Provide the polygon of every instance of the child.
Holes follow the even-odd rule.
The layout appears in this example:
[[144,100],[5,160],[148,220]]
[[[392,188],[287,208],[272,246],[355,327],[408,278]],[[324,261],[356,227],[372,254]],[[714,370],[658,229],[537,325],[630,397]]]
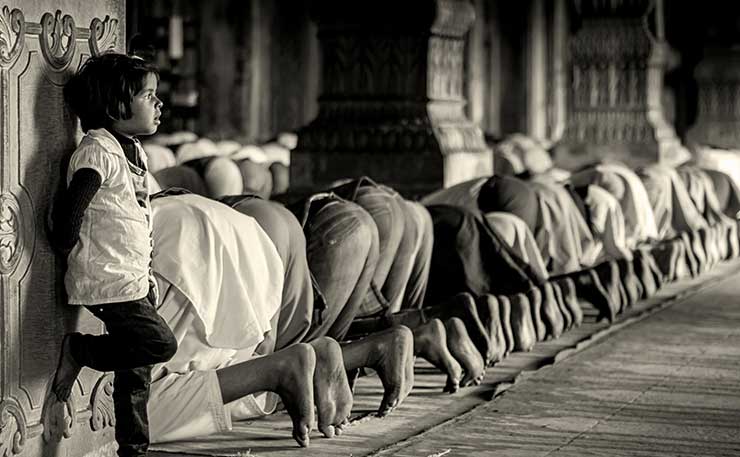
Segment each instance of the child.
[[116,419],[115,436],[119,446],[118,456],[145,456],[149,445],[147,407],[152,364],[168,361],[177,350],[177,343],[166,323],[156,312],[157,291],[150,267],[152,250],[149,195],[147,189],[146,156],[136,136],[154,134],[157,129],[163,103],[156,96],[158,77],[157,70],[141,59],[119,54],[110,53],[90,58],[64,88],[64,100],[80,120],[85,136],[71,157],[65,174],[67,189],[60,197],[52,213],[52,244],[66,256],[68,266],[65,276],[65,285],[70,304],[84,306],[106,325],[106,335],[67,334],[63,340],[62,351],[52,388],[60,401],[66,401],[82,367],[115,372],[113,399]]

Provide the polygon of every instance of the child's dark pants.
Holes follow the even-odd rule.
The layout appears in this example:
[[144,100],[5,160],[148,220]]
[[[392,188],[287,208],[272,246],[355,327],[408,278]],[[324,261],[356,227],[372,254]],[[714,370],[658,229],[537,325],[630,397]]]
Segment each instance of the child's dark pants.
[[147,410],[152,365],[169,360],[176,352],[177,342],[166,322],[157,314],[154,303],[154,295],[152,290],[147,297],[134,301],[85,307],[106,325],[107,335],[93,335],[73,334],[70,340],[72,356],[78,364],[100,371],[115,371],[113,398],[116,418],[115,436],[119,446],[118,455],[122,457],[141,456],[146,455],[149,443],[149,432]]

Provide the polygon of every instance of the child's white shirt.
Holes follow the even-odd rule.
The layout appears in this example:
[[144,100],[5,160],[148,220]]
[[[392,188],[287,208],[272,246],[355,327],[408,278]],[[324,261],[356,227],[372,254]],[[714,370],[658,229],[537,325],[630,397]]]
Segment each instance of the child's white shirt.
[[[147,296],[150,286],[150,266],[152,249],[151,226],[151,210],[147,185],[147,173],[128,161],[120,144],[111,133],[104,129],[89,130],[71,157],[66,179],[68,186],[76,170],[89,167],[99,173],[102,179],[101,185],[85,212],[80,230],[79,239],[69,255],[65,283],[69,303],[83,305],[102,304],[137,300]],[[137,141],[137,150],[144,165],[146,161],[145,152]]]

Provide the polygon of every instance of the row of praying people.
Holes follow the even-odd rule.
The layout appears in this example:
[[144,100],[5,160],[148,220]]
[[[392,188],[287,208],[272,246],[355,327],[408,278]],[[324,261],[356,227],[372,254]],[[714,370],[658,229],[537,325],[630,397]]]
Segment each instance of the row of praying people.
[[161,186],[187,188],[198,194],[215,198],[244,193],[254,193],[264,198],[287,193],[289,182],[290,151],[297,145],[297,137],[294,133],[286,132],[280,134],[273,140],[260,144],[245,144],[232,140],[224,140],[216,142],[208,138],[198,138],[193,132],[179,132],[172,134],[156,134],[142,144],[148,158],[148,171],[154,175]]
[[[143,60],[109,52],[90,58],[64,88],[64,97],[87,135],[61,166],[66,183],[51,209],[50,243],[66,259],[65,287],[70,304],[81,305],[106,325],[107,335],[65,334],[52,390],[60,402],[69,401],[82,367],[115,372],[113,395],[119,456],[145,455],[150,442],[180,441],[231,429],[232,420],[261,416],[285,407],[292,421],[292,436],[300,446],[308,446],[314,426],[328,438],[342,432],[353,407],[352,386],[360,372],[372,369],[384,387],[377,413],[382,417],[401,405],[413,387],[415,357],[425,358],[447,376],[442,390],[452,392],[482,382],[486,369],[514,351],[529,351],[537,341],[554,338],[582,322],[585,302],[609,322],[639,299],[652,295],[667,280],[701,273],[718,261],[738,255],[735,190],[726,178],[689,163],[674,169],[659,164],[634,171],[618,163],[600,163],[571,173],[555,169],[542,145],[523,136],[514,136],[497,149],[513,173],[501,172],[434,193],[419,202],[407,200],[395,190],[366,177],[352,178],[285,206],[265,199],[275,189],[250,188],[240,166],[256,164],[254,149],[238,144],[218,144],[182,133],[159,141],[179,144],[174,165],[157,170],[137,137],[156,133],[163,104],[156,96],[157,70]],[[169,181],[173,167],[198,178]]]
[[[269,352],[328,337],[341,342],[340,349],[391,347],[380,342],[403,339],[405,358],[396,351],[380,358],[393,361],[393,367],[378,370],[386,392],[379,412],[386,413],[405,398],[413,380],[412,356],[423,356],[448,375],[447,392],[481,381],[486,366],[499,361],[513,350],[529,350],[536,341],[557,336],[583,319],[579,301],[589,301],[609,320],[636,300],[653,294],[664,280],[672,279],[653,257],[653,252],[671,251],[670,262],[679,263],[675,243],[667,248],[660,243],[652,202],[639,177],[620,164],[600,164],[579,171],[570,185],[562,185],[550,177],[563,173],[529,172],[528,182],[512,176],[496,176],[461,185],[427,196],[424,207],[367,178],[351,180],[294,205],[292,215],[278,204],[247,195],[226,197],[222,201],[243,214],[252,215],[279,251],[286,269],[279,315],[265,335]],[[225,410],[234,418],[250,417],[274,410],[275,398],[264,394]],[[203,429],[186,424],[168,424],[159,440],[184,439],[229,427],[209,419],[210,428]],[[352,400],[340,395],[345,404],[327,407],[342,413],[322,421],[321,404],[327,399],[316,396],[321,431],[340,429]],[[366,244],[352,242],[348,252],[331,253],[343,246],[332,232],[340,226],[342,235],[367,236]],[[157,236],[157,245],[192,246],[171,235]],[[241,358],[229,356],[210,367],[217,372],[224,366],[240,366]],[[179,196],[180,200],[229,211],[203,198]],[[713,201],[709,187],[692,194]],[[153,395],[154,404],[169,405],[174,400]],[[190,375],[174,369],[172,379],[190,379]],[[167,392],[178,392],[156,378],[153,391],[164,385]],[[200,338],[201,323],[191,329],[190,337]],[[211,215],[202,219],[225,226],[221,218]],[[249,346],[245,360],[262,353]],[[182,356],[191,362],[202,358],[196,352]],[[363,366],[344,361],[347,372]],[[280,212],[277,224],[264,214]],[[196,307],[183,305],[183,296],[177,309]],[[155,271],[163,269],[155,257]],[[721,259],[734,255],[726,249]],[[177,260],[169,268],[178,271]],[[302,273],[294,276],[297,263]],[[690,206],[683,200],[681,210]],[[171,222],[176,214],[163,219]],[[555,231],[555,220],[562,229]]]

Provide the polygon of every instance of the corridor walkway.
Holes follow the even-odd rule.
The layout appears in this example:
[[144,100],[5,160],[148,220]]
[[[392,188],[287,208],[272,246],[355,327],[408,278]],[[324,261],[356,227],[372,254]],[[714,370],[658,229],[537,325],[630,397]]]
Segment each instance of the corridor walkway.
[[450,395],[440,393],[445,379],[419,360],[415,386],[409,398],[390,417],[380,420],[371,414],[378,404],[382,389],[376,377],[364,377],[357,386],[352,426],[342,436],[329,440],[313,434],[310,449],[298,449],[290,437],[290,422],[282,413],[260,420],[235,424],[234,432],[194,442],[159,446],[152,456],[166,457],[203,455],[225,457],[248,456],[505,456],[740,456],[740,261],[720,265],[700,277],[667,285],[654,297],[635,306],[610,327],[593,321],[593,312],[586,311],[585,324],[554,341],[539,343],[531,353],[513,353],[502,363],[489,370],[483,385]]
[[740,273],[736,271],[715,285],[686,298],[567,360],[539,371],[492,402],[429,432],[378,454],[398,456],[558,456],[740,456]]

